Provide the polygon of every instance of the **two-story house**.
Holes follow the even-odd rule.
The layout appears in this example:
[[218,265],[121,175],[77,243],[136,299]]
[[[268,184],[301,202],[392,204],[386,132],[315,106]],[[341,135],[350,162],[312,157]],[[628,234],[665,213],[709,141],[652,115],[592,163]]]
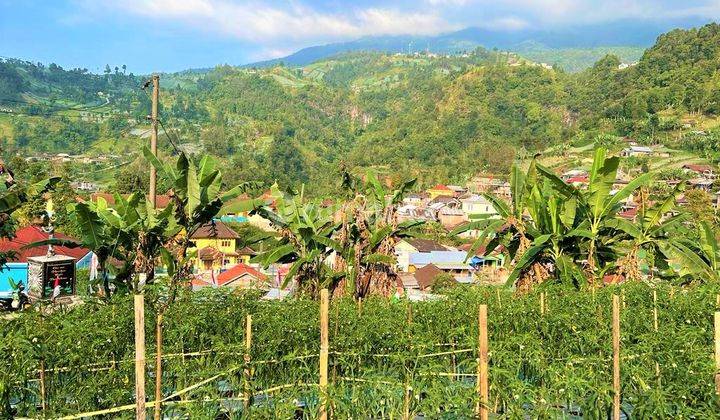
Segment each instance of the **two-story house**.
[[204,225],[191,235],[191,239],[195,246],[187,250],[190,252],[196,251],[197,255],[193,262],[193,266],[196,271],[203,271],[212,270],[221,271],[240,263],[249,263],[250,255],[242,255],[236,251],[237,241],[240,237],[237,233],[221,221],[214,221]]

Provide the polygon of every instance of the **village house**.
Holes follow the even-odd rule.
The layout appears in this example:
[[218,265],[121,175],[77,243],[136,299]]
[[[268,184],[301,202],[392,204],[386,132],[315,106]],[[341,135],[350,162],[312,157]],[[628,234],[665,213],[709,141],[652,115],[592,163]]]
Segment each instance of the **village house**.
[[436,278],[444,273],[443,271],[433,264],[428,264],[412,273],[405,273],[399,276],[398,281],[398,286],[400,286],[404,289],[406,294],[409,292],[414,290],[426,292],[431,290]]
[[643,146],[631,146],[626,148],[621,151],[621,156],[626,157],[648,157],[653,154],[653,150],[651,147]]
[[471,194],[464,197],[460,198],[461,206],[461,210],[466,214],[469,219],[476,218],[479,216],[494,216],[498,214],[491,202],[488,199],[481,195],[475,194]]
[[224,287],[246,289],[250,288],[269,289],[270,285],[267,276],[249,265],[244,263],[240,263],[216,275],[213,272],[209,275],[195,277],[192,281],[192,289],[196,290],[207,287]]
[[99,185],[95,183],[86,181],[78,181],[76,182],[71,182],[70,185],[74,190],[80,191],[93,192],[98,191],[99,187]]
[[249,263],[250,255],[241,255],[236,249],[238,239],[240,238],[238,234],[224,223],[220,221],[214,221],[202,226],[192,234],[190,239],[194,242],[195,246],[189,249],[188,252],[197,252],[197,256],[193,261],[193,267],[197,272],[206,271],[223,271],[239,263]]
[[455,195],[454,191],[445,185],[441,184],[438,184],[431,188],[426,191],[429,196],[430,200],[434,200],[436,198],[440,196],[445,196],[452,197]]
[[420,209],[417,205],[411,204],[405,204],[397,208],[397,217],[399,222],[410,220],[417,220],[424,219],[424,210]]
[[437,220],[442,226],[449,230],[451,230],[467,221],[468,219],[467,215],[459,208],[447,206],[444,206],[438,210],[436,214]]
[[587,177],[588,174],[587,171],[580,169],[575,169],[564,172],[561,176],[562,180],[567,182],[569,179],[577,177]]
[[709,179],[700,178],[688,180],[688,186],[694,189],[699,189],[707,192],[711,192],[714,180]]
[[431,240],[418,238],[407,238],[399,240],[395,245],[395,254],[397,261],[397,266],[400,271],[405,272],[409,271],[409,258],[411,253],[428,253],[434,251],[445,251],[453,249]]
[[426,194],[418,193],[413,193],[406,195],[403,199],[403,204],[418,206],[419,206],[423,205],[428,196]]
[[714,170],[712,166],[707,164],[685,164],[682,168],[685,173],[691,173],[697,176],[709,179],[715,179],[716,175],[715,176]]
[[445,251],[433,251],[425,253],[418,252],[409,254],[409,261],[408,272],[413,273],[429,264],[433,264],[443,272],[451,274],[458,282],[465,283],[469,283],[473,282],[473,268],[467,260],[467,252],[453,250]]

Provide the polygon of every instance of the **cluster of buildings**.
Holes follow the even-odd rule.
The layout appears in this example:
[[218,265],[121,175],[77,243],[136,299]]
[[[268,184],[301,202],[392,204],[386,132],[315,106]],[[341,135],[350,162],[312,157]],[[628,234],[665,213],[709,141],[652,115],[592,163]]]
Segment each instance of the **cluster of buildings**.
[[[502,198],[510,198],[510,186],[507,181],[499,180],[489,176],[479,176],[474,178],[469,182],[467,187],[439,184],[419,193],[409,194],[398,209],[398,217],[402,220],[424,220],[430,222],[437,222],[447,229],[451,230],[475,219],[497,216],[497,212],[490,201],[484,197],[481,193],[491,193]],[[464,234],[464,236],[473,236],[472,232]]]
[[[655,183],[665,183],[670,187],[674,187],[681,183],[686,183],[686,190],[696,189],[704,191],[708,193],[712,199],[713,204],[716,208],[720,208],[720,191],[717,191],[714,186],[717,176],[713,166],[706,164],[684,164],[681,169],[687,176],[688,180],[654,180]],[[582,169],[574,169],[564,173],[560,176],[565,182],[581,189],[586,187],[589,183],[589,175],[587,171]],[[637,208],[638,204],[635,200],[633,195],[631,195],[622,201],[623,208],[619,215],[632,221],[637,214]],[[628,180],[617,179],[613,185],[612,193],[617,192],[630,182]],[[682,206],[687,203],[684,193],[678,197],[678,204]]]

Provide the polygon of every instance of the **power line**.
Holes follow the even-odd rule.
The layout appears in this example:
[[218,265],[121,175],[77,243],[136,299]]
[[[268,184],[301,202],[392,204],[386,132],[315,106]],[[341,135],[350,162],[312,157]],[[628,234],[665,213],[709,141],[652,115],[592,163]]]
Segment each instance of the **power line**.
[[165,135],[171,144],[176,153],[180,153],[180,151],[178,147],[174,142],[168,133],[162,121],[163,120],[158,119],[158,120]]

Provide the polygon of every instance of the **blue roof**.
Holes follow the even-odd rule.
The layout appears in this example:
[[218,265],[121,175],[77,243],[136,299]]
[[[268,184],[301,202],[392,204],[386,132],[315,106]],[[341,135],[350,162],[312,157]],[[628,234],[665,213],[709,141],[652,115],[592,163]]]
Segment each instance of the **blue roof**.
[[465,260],[467,256],[467,253],[463,251],[433,251],[425,253],[409,253],[409,263],[414,265],[441,264],[454,264],[470,266]]

